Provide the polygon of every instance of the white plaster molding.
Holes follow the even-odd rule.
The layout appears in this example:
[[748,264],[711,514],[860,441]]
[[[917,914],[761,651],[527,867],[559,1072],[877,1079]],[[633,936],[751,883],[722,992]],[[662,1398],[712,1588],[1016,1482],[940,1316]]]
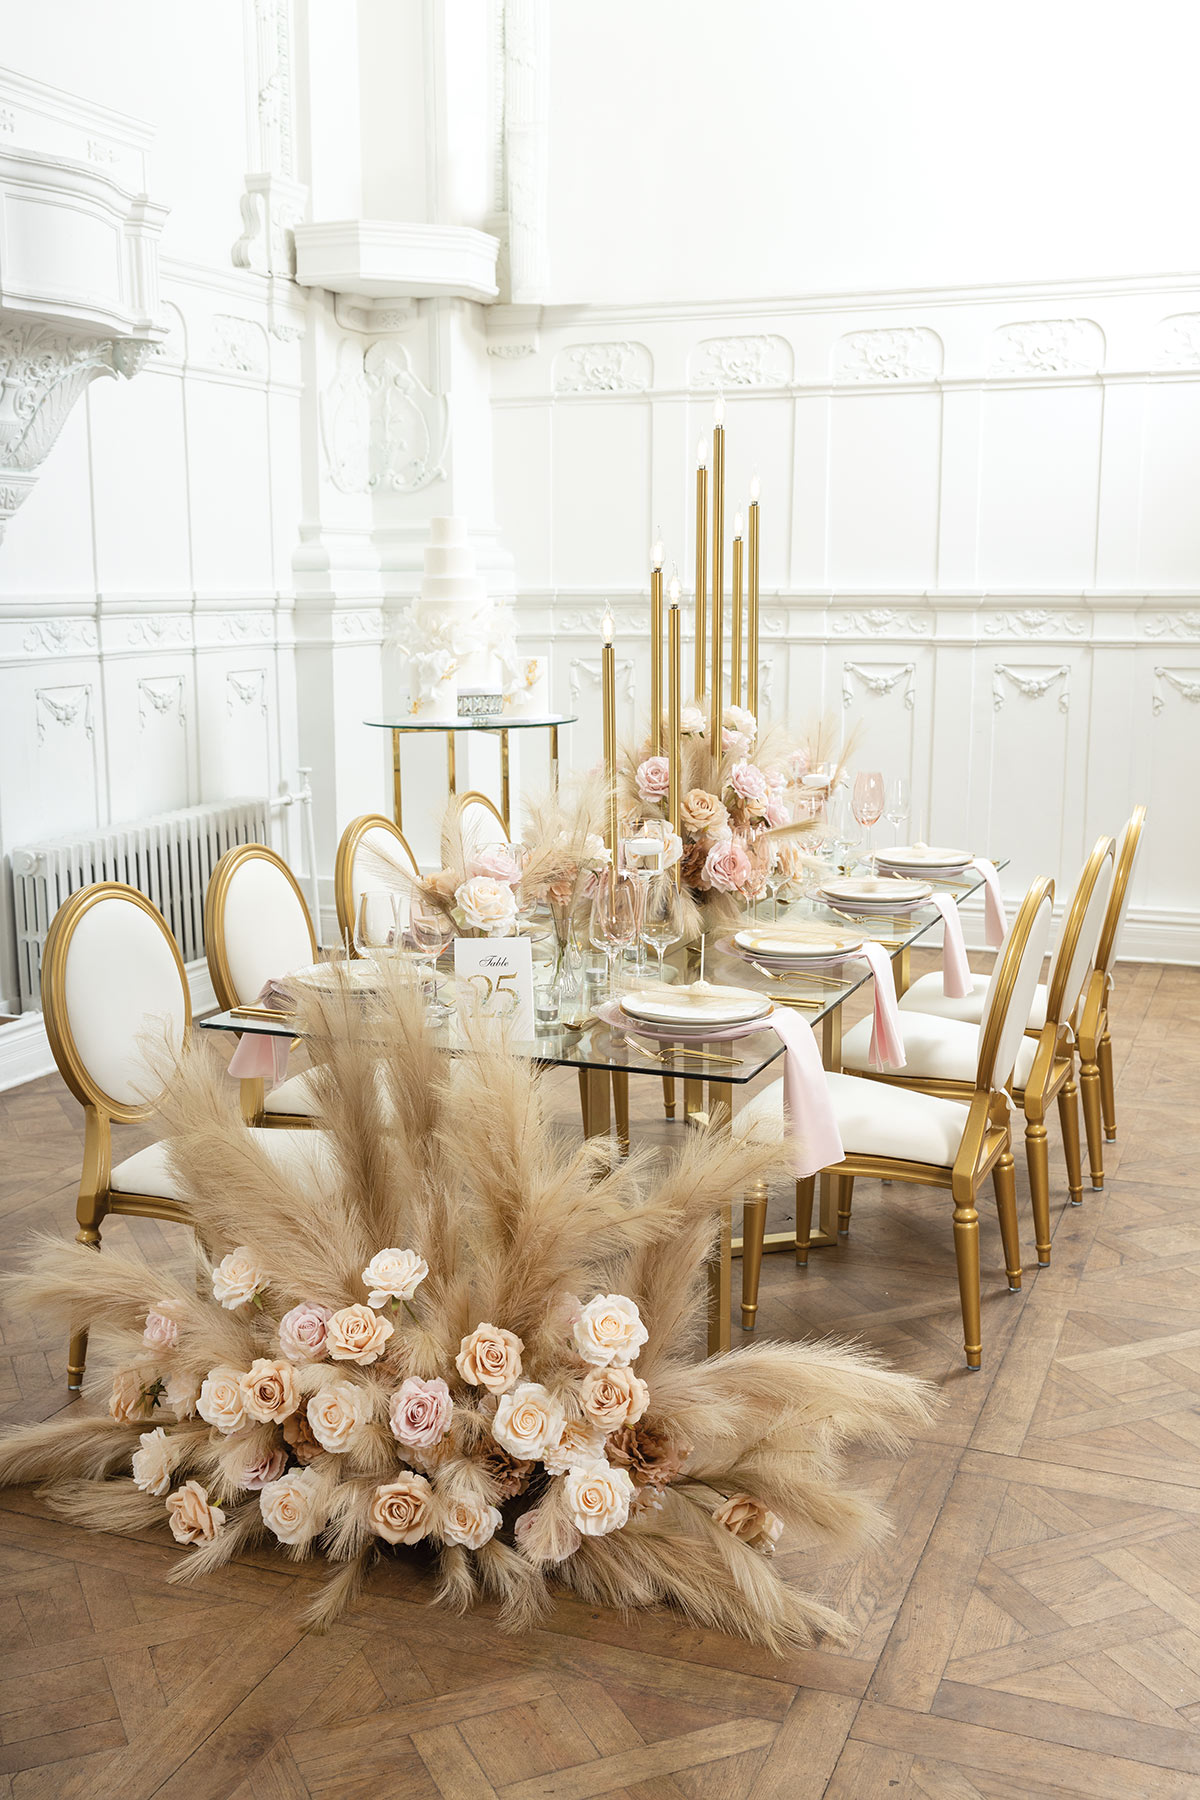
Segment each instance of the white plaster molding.
[[344,330],[377,336],[393,334],[406,329],[416,321],[418,313],[416,300],[386,300],[361,297],[354,299],[336,292],[333,297],[334,320]]
[[345,639],[362,641],[382,638],[384,631],[384,615],[379,609],[338,611],[333,614],[334,634]]
[[834,380],[845,382],[915,382],[936,380],[943,372],[943,340],[931,328],[906,326],[858,331],[843,335],[832,348]]
[[1152,711],[1155,717],[1161,714],[1166,703],[1166,697],[1159,684],[1164,681],[1187,701],[1200,704],[1200,669],[1185,669],[1156,666],[1154,670],[1155,685],[1152,694]]
[[832,628],[835,635],[899,636],[903,635],[924,636],[930,634],[931,619],[920,614],[887,608],[874,608],[859,612],[834,614]]
[[229,717],[234,716],[236,706],[247,708],[257,707],[265,718],[268,710],[266,669],[226,671],[226,711]]
[[1031,699],[1040,699],[1050,693],[1055,683],[1061,680],[1064,684],[1057,697],[1058,710],[1065,714],[1069,709],[1070,669],[1068,665],[1046,668],[1023,667],[1016,669],[1007,664],[993,664],[992,698],[994,711],[1001,711],[1005,704],[1007,695],[1004,684],[1005,679],[1024,696]]
[[409,350],[394,337],[375,341],[367,350],[345,338],[338,349],[337,373],[321,397],[321,435],[329,478],[341,492],[356,494],[390,491],[401,493],[417,492],[444,477],[450,426],[447,398],[432,393],[416,374]]
[[282,341],[294,341],[304,334],[305,318],[291,303],[296,261],[294,232],[306,213],[308,190],[296,177],[297,170],[291,0],[245,0],[247,28],[246,64],[254,103],[247,127],[248,166],[240,199],[242,230],[230,251],[233,265],[267,277],[268,330]]
[[166,647],[173,642],[185,648],[191,641],[190,622],[186,617],[176,614],[161,616],[147,616],[130,621],[126,628],[126,642],[130,647],[153,649]]
[[1078,615],[1063,612],[1053,613],[1045,609],[1031,608],[1013,612],[998,613],[986,619],[983,625],[984,633],[989,636],[1007,636],[1037,638],[1063,633],[1076,637],[1084,635],[1087,629],[1087,621]]
[[628,341],[577,344],[563,349],[555,356],[553,390],[560,394],[635,393],[647,391],[652,381],[653,367],[651,353],[645,345]]
[[44,743],[49,723],[67,729],[80,721],[88,740],[94,737],[93,704],[93,689],[90,682],[69,686],[35,689],[36,728],[39,743]]
[[217,630],[217,636],[220,642],[244,642],[253,638],[268,639],[274,634],[273,615],[268,612],[245,612],[226,615],[221,620]]
[[1094,374],[1103,367],[1105,355],[1105,336],[1100,326],[1089,319],[1051,319],[1004,325],[993,334],[988,372],[993,375],[1008,376]]
[[1144,635],[1149,638],[1171,637],[1192,639],[1200,637],[1200,611],[1187,611],[1176,614],[1159,614],[1146,619],[1143,626]]
[[471,227],[357,219],[300,225],[294,230],[297,284],[377,299],[444,296],[489,301],[499,293],[495,277],[498,239]]
[[216,314],[211,321],[210,352],[213,362],[222,368],[241,373],[260,375],[266,373],[268,366],[266,335],[261,326],[252,321],[235,315]]
[[791,343],[777,335],[757,334],[748,336],[725,336],[706,339],[697,346],[689,360],[689,387],[702,390],[723,390],[729,388],[785,387],[792,380],[794,359]]
[[184,678],[182,673],[165,677],[149,678],[139,678],[137,682],[139,730],[143,732],[151,712],[165,717],[175,712],[180,727],[186,726],[186,716],[184,702]]
[[1157,365],[1162,368],[1200,369],[1200,311],[1173,315],[1161,321],[1157,332]]
[[23,649],[31,655],[64,656],[92,651],[97,648],[97,629],[91,620],[65,618],[53,618],[32,623],[23,638]]
[[848,661],[843,663],[842,682],[842,701],[845,709],[853,704],[855,697],[853,682],[857,681],[872,694],[878,697],[889,696],[903,681],[905,684],[902,698],[906,709],[912,711],[915,706],[915,679],[916,665],[911,662],[899,664],[863,664]]
[[[568,683],[572,706],[578,703],[585,679],[592,686],[599,687],[602,675],[602,661],[600,657],[590,658],[571,658],[568,664]],[[632,704],[636,699],[635,663],[632,659],[614,658],[614,677],[617,685],[623,684],[624,697]]]
[[[598,606],[591,610],[558,614],[554,616],[554,634],[598,638],[602,632],[604,615],[609,608]],[[643,635],[649,631],[649,613],[622,613],[616,620],[617,634],[627,633],[637,636]]]
[[498,13],[502,47],[502,87],[497,161],[499,221],[503,234],[508,296],[514,303],[539,302],[549,289],[548,216],[549,42],[549,0],[503,0]]

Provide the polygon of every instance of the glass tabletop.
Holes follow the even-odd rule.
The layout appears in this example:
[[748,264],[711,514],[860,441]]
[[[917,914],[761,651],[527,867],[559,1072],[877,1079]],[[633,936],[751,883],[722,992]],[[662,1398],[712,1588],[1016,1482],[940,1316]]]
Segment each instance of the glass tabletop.
[[[534,1040],[511,1041],[513,1053],[549,1065],[596,1071],[617,1071],[742,1085],[751,1081],[783,1054],[783,1044],[770,1028],[731,1040],[706,1041],[712,1059],[683,1054],[678,1047],[618,1031],[594,1019],[579,1031],[563,1026],[540,1032]],[[760,971],[734,949],[724,947],[738,926],[727,926],[705,934],[705,974],[708,979],[770,994],[775,1003],[786,1005],[816,1027],[873,977],[865,962],[850,960],[834,972],[789,973],[781,980]],[[861,927],[864,937],[882,943],[894,958],[920,941],[941,922],[941,914],[930,904],[908,914],[874,918]],[[198,1021],[201,1028],[288,1037],[296,1035],[294,1024],[286,1020],[247,1018],[221,1011]],[[837,924],[849,924],[845,915],[809,899],[779,907],[779,925],[793,928],[808,919]],[[938,884],[959,903],[981,889],[984,878],[972,870],[958,882]],[[670,954],[676,980],[693,978],[698,965],[698,946]],[[463,1046],[453,1016],[447,1024],[431,1029],[435,1042],[451,1053]],[[688,1038],[692,1049],[701,1048],[700,1039]]]
[[515,730],[557,727],[577,722],[577,715],[559,715],[534,718],[500,714],[486,717],[467,717],[444,721],[416,720],[408,716],[363,720],[365,726],[400,732],[417,732],[475,730],[480,731]]

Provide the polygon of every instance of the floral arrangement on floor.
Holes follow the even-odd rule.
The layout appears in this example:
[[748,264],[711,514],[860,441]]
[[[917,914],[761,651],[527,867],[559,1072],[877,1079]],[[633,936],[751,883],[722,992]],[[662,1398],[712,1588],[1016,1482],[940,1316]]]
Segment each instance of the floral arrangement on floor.
[[168,1532],[187,1550],[172,1579],[194,1581],[262,1540],[296,1559],[323,1557],[330,1573],[307,1617],[323,1628],[352,1600],[380,1556],[437,1557],[442,1602],[463,1611],[480,1595],[497,1595],[503,1627],[526,1628],[545,1613],[557,1585],[592,1603],[626,1608],[668,1601],[690,1618],[777,1649],[841,1629],[837,1614],[780,1580],[766,1558],[782,1538],[831,1541],[837,1554],[884,1529],[874,1503],[845,1484],[840,1452],[855,1437],[893,1445],[929,1415],[929,1391],[857,1350],[827,1344],[761,1344],[697,1363],[708,1255],[721,1202],[748,1182],[781,1173],[783,1149],[698,1130],[665,1166],[648,1155],[610,1164],[606,1146],[570,1147],[546,1120],[544,1077],[492,1036],[453,1060],[431,1048],[418,996],[387,975],[378,995],[323,990],[304,1002],[322,1132],[310,1134],[311,1168],[283,1167],[244,1126],[220,1060],[203,1045],[188,1049],[163,1104],[171,1164],[195,1222],[199,1271],[153,1269],[127,1254],[42,1238],[15,1283],[26,1306],[50,1306],[92,1338],[88,1394],[100,1403],[0,1437],[0,1483],[41,1480],[52,1508],[91,1530]]

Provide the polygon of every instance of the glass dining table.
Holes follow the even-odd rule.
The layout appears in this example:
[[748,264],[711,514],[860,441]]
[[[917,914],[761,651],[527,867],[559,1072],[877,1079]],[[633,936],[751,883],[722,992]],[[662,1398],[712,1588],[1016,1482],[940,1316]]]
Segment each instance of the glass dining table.
[[[615,1099],[620,1123],[627,1122],[628,1076],[664,1077],[671,1095],[675,1080],[683,1083],[683,1118],[700,1124],[719,1103],[733,1113],[740,1094],[785,1054],[781,1039],[770,1029],[701,1046],[690,1036],[686,1046],[644,1042],[593,1017],[577,1030],[563,1025],[539,1032],[534,1040],[510,1042],[511,1051],[545,1066],[577,1070],[586,1135],[608,1135],[612,1124],[611,1102]],[[779,977],[759,968],[731,946],[731,925],[705,934],[704,969],[709,980],[761,991],[809,1021],[819,1038],[824,1067],[835,1071],[841,1067],[842,1008],[873,977],[865,961],[847,961],[835,974],[797,973]],[[908,985],[911,951],[941,925],[941,913],[932,905],[862,923],[811,899],[800,899],[778,908],[778,925],[791,929],[811,919],[843,927],[852,922],[891,953],[898,993]],[[710,1297],[709,1351],[727,1346],[732,1256],[740,1251],[740,1240],[732,1236],[730,1210],[726,1208]],[[235,1010],[214,1012],[196,1022],[201,1029],[292,1038],[296,1027],[285,1019],[261,1019]],[[813,1249],[837,1242],[836,1203],[830,1178],[821,1179],[819,1224],[812,1234]],[[698,944],[668,954],[668,964],[674,981],[692,978],[699,968]],[[980,892],[984,878],[973,869],[957,881],[936,884],[960,904]],[[436,1042],[452,1054],[462,1045],[453,1011],[445,1023],[430,1028]],[[766,1252],[793,1249],[793,1232],[766,1234]]]

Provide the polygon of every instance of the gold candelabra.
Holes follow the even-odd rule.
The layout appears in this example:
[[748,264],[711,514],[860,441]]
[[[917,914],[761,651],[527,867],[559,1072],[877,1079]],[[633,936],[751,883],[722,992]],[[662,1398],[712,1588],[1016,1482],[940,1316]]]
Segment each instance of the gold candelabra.
[[706,692],[707,628],[707,535],[708,487],[707,451],[705,440],[701,436],[697,452],[696,487],[694,655],[693,690],[696,703],[702,703]]
[[723,688],[724,610],[723,601],[724,555],[724,402],[719,396],[714,405],[713,454],[712,562],[711,571],[712,599],[712,647],[710,740],[715,756],[720,754],[723,707]]
[[660,537],[653,547],[651,555],[650,614],[651,651],[651,754],[660,754],[662,749],[662,726],[663,704],[661,651],[663,632],[663,545]]
[[619,849],[618,832],[616,737],[615,654],[614,644],[615,626],[611,611],[606,611],[602,623],[603,642],[601,659],[604,763],[607,787],[607,820],[606,843],[612,857],[611,868],[616,871]]
[[732,599],[730,685],[730,703],[740,707],[742,696],[743,602],[743,553],[742,516],[740,512],[735,515],[732,555]]
[[759,655],[759,479],[755,472],[750,484],[748,558],[748,592],[747,617],[748,655],[746,677],[746,703],[748,710],[757,717],[758,704]]

